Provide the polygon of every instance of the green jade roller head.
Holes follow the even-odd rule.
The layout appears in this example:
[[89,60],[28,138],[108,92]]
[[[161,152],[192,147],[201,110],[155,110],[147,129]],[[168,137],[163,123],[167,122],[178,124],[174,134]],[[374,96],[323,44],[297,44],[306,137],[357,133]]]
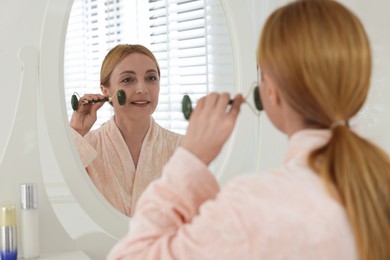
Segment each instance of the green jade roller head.
[[[125,104],[126,100],[126,96],[124,90],[118,90],[117,93],[117,99],[120,106],[122,106]],[[71,106],[74,111],[77,111],[79,107],[79,99],[77,94],[76,93],[71,96]],[[103,99],[88,101],[90,100],[83,100],[83,103],[81,104],[93,104],[98,102],[102,102],[111,101],[112,98],[107,97],[105,98],[101,98]]]
[[[189,96],[188,95],[184,95],[182,101],[182,111],[184,116],[186,120],[189,120],[191,114],[193,110],[192,106],[192,102]],[[258,111],[262,111],[263,109],[259,92],[259,88],[258,86],[253,89],[253,94],[254,102],[255,106]],[[230,100],[229,102],[230,106],[233,102],[233,100]]]
[[253,89],[253,94],[254,102],[255,106],[258,111],[262,111],[264,109],[262,104],[260,94],[259,88],[258,86]]
[[189,120],[189,118],[193,110],[192,106],[192,102],[189,96],[188,95],[184,95],[182,101],[182,111],[184,116],[186,120]]

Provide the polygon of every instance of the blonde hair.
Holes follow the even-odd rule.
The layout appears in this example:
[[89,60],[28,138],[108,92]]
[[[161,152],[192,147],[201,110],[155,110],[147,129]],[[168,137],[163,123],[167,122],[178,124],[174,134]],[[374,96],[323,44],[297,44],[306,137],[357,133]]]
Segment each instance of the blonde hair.
[[347,121],[361,109],[366,99],[369,89],[372,63],[369,41],[363,26],[358,18],[344,6],[332,0],[301,0],[289,4],[275,11],[266,22],[259,41],[257,62],[278,84],[284,97],[291,107],[301,114],[308,125],[323,128],[331,128],[332,136],[327,144],[313,151],[308,158],[309,164],[320,175],[331,192],[336,188],[337,195],[346,209],[355,237],[361,259],[390,259],[389,243],[390,239],[390,160],[388,155],[379,148],[350,130],[347,125],[339,124],[333,128],[335,122]]
[[155,64],[157,68],[158,74],[160,77],[160,68],[156,58],[150,50],[142,45],[136,44],[133,45],[129,44],[119,44],[109,51],[102,63],[100,74],[100,84],[107,87],[110,86],[110,80],[111,74],[113,70],[124,58],[130,54],[135,53],[140,53],[145,55],[152,59]]

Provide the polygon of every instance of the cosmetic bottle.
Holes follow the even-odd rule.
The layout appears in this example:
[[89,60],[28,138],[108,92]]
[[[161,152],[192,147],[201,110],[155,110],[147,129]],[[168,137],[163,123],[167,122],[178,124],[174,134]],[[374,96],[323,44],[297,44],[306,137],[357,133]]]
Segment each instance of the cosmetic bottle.
[[16,233],[17,235],[16,226],[16,214],[15,205],[11,204],[1,206],[0,225],[1,232],[0,236],[1,246],[0,250],[1,254],[1,260],[17,260],[17,244]]
[[20,249],[22,257],[25,259],[31,259],[38,258],[40,254],[39,231],[39,219],[38,200],[38,196],[37,185],[34,183],[26,183],[20,185],[21,199],[21,208],[20,217],[21,223],[20,230],[21,240],[20,238],[21,245]]

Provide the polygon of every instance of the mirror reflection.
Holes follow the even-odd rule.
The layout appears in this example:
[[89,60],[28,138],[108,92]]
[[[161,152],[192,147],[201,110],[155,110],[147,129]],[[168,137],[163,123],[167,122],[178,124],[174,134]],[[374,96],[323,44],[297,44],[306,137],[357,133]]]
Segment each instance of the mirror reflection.
[[[86,94],[80,98],[79,109],[74,112],[70,121],[73,137],[82,162],[95,185],[104,196],[114,207],[127,216],[131,216],[137,200],[139,196],[149,183],[160,176],[162,167],[166,163],[180,143],[182,136],[158,125],[151,116],[157,106],[160,87],[160,68],[154,56],[148,49],[141,45],[120,44],[113,48],[104,59],[101,70],[100,78],[102,94]],[[97,118],[96,114],[98,109],[102,107],[102,102],[83,103],[84,100],[93,101],[115,96],[117,93],[123,93],[124,104],[118,99],[113,98],[110,102],[114,109],[113,117],[97,129],[90,131]]]
[[[101,194],[118,210],[127,216],[131,216],[135,204],[139,196],[149,183],[160,176],[162,167],[179,144],[188,124],[181,111],[181,103],[183,95],[190,94],[194,101],[212,91],[232,93],[234,79],[232,53],[229,34],[224,12],[219,0],[198,1],[200,0],[168,2],[162,1],[87,1],[75,0],[70,15],[66,37],[64,73],[67,110],[74,142],[86,171]],[[75,92],[80,95],[76,112],[72,109],[70,99]],[[118,101],[118,94],[125,96],[124,104]],[[109,102],[95,102],[102,100]],[[212,167],[218,163],[217,159]]]

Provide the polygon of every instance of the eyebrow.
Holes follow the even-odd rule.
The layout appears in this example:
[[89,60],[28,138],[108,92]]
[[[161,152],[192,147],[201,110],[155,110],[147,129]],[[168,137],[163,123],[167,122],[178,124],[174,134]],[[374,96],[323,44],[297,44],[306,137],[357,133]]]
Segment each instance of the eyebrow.
[[[122,72],[121,71],[120,75],[127,74],[132,74],[136,75],[136,74],[135,72],[130,70],[127,70]],[[157,73],[157,70],[153,69],[150,69],[145,72],[148,73],[152,72]]]

